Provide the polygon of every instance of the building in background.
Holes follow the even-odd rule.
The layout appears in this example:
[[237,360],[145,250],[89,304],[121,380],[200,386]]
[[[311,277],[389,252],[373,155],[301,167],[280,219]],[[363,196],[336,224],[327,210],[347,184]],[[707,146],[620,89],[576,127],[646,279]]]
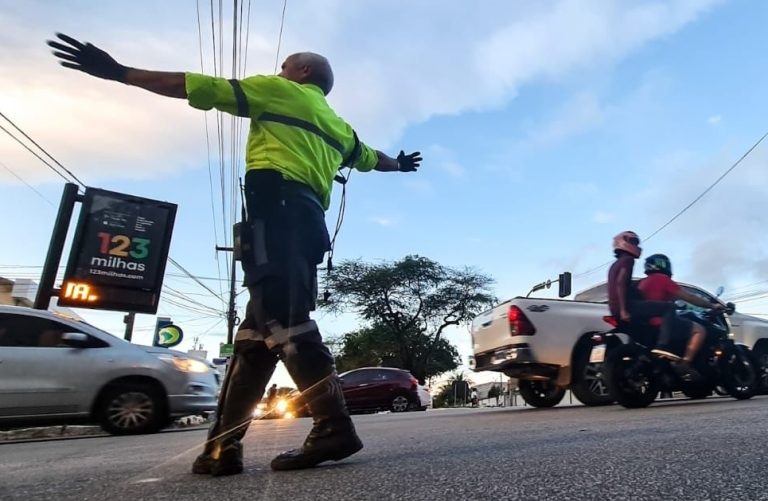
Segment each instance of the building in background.
[[[0,305],[7,305],[29,307],[33,306],[38,287],[37,283],[30,279],[18,279],[14,280],[2,277],[0,277]],[[57,306],[58,297],[53,297],[50,304],[49,311],[57,312],[80,320],[83,319],[74,311],[68,308]]]

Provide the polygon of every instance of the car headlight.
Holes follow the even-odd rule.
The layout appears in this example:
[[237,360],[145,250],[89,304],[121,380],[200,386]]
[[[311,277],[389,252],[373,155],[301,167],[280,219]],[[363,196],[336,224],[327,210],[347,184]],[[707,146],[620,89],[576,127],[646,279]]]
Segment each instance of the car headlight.
[[277,411],[281,414],[285,413],[288,408],[288,403],[285,399],[281,399],[276,403],[275,407]]
[[170,355],[160,355],[159,358],[165,362],[171,364],[178,370],[182,372],[195,373],[207,373],[210,369],[206,364],[197,360]]

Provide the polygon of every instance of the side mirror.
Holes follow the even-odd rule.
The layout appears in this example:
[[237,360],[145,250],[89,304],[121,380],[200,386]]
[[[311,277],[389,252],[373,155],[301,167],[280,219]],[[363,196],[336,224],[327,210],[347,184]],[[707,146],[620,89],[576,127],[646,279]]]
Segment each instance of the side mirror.
[[729,302],[727,303],[726,304],[726,312],[728,315],[732,315],[736,311],[736,307],[734,303],[733,302]]
[[68,346],[76,348],[82,348],[88,346],[89,342],[89,337],[85,334],[77,332],[68,332],[62,334],[61,339],[62,343]]
[[558,294],[559,298],[563,298],[569,296],[572,290],[572,274],[569,272],[565,272],[560,274],[558,279],[559,289]]

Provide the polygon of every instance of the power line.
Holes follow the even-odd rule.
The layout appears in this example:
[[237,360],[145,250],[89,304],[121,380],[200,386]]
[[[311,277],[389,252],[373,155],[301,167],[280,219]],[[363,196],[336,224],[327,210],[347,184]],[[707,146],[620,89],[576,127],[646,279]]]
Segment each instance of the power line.
[[56,205],[31,185],[28,183],[21,177],[11,169],[7,166],[4,163],[0,162],[0,166],[1,166],[17,179],[30,189],[36,193],[36,194],[50,205],[56,208]]
[[[661,226],[643,240],[646,242],[662,231],[699,201],[717,185],[747,157],[751,154],[753,150],[757,148],[768,135],[767,131],[763,136],[758,139],[745,153],[722,174],[692,201]],[[574,275],[574,278],[585,276],[600,270],[612,263],[614,261],[607,261],[606,263],[581,273]]]
[[0,116],[8,122],[27,139],[62,169],[66,172],[84,188],[87,186],[80,179],[69,170],[65,167],[55,158],[42,147],[33,139],[15,124],[14,122],[1,112],[0,111]]
[[755,143],[729,168],[715,181],[711,184],[698,196],[690,203],[676,214],[668,221],[655,231],[649,236],[645,238],[646,242],[668,226],[689,209],[700,200],[719,183],[732,171],[768,136],[768,132],[767,132]]
[[199,280],[192,274],[171,257],[169,256],[168,261],[185,274],[192,279],[202,287],[208,291],[213,295],[217,297],[223,301],[222,297],[217,296],[215,292],[207,286],[201,281]]
[[48,167],[59,176],[67,182],[71,182],[71,180],[69,179],[52,165],[43,158],[36,152],[18,138],[11,133],[11,132],[1,125],[0,126],[0,130],[4,131],[8,135],[31,153]]
[[[211,148],[209,128],[207,117],[207,113],[203,114],[204,119],[206,139],[207,158],[209,189],[211,208],[212,220],[214,231],[214,241],[218,242],[219,238],[218,233],[213,182],[213,178],[211,158]],[[203,54],[202,32],[200,15],[199,0],[196,0],[197,22],[199,51],[200,59],[201,73],[205,73]],[[218,257],[218,253],[215,253],[215,257],[217,268],[218,277],[221,278],[221,268],[220,261]],[[221,288],[221,283],[219,283],[220,293],[223,297],[223,291]]]
[[281,45],[283,31],[287,4],[287,0],[284,0],[283,5],[279,34],[276,54],[275,63],[274,73],[277,73],[277,69],[279,60],[279,56]]

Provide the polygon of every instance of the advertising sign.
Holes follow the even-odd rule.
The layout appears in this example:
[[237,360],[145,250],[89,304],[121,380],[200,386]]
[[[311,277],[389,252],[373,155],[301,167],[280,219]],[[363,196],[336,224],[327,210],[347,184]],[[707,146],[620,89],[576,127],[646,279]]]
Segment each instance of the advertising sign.
[[177,206],[173,204],[99,189],[88,188],[85,193],[80,215],[59,298],[59,305],[95,309],[129,311],[140,313],[156,313],[160,295]]

